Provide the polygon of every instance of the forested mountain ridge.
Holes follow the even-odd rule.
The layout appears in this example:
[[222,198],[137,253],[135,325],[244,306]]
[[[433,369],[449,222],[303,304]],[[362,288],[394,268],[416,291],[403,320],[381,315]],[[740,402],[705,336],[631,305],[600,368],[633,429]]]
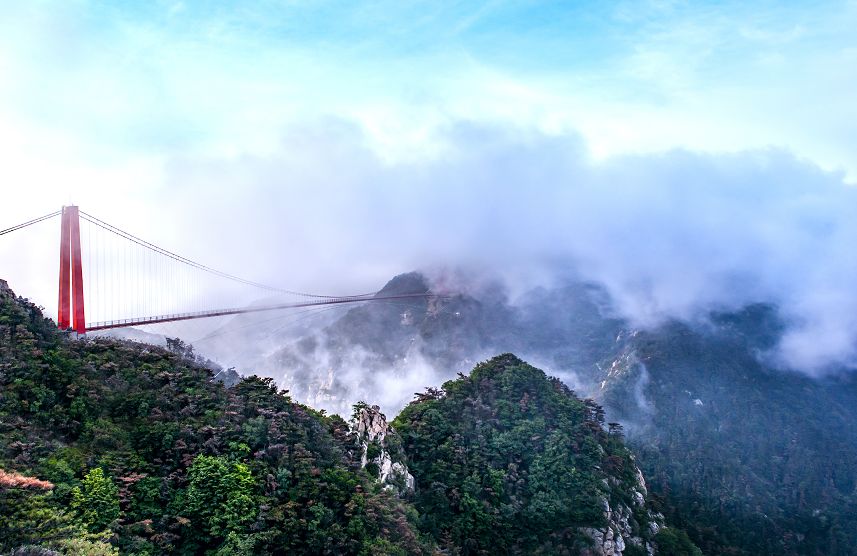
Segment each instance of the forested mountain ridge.
[[[857,506],[857,371],[843,368],[815,378],[773,364],[767,356],[780,339],[787,324],[774,305],[752,305],[739,310],[701,315],[693,322],[668,321],[641,331],[617,316],[604,289],[570,280],[532,290],[511,301],[500,288],[453,290],[440,303],[358,307],[316,332],[287,343],[273,358],[286,368],[298,369],[299,394],[333,406],[384,377],[407,381],[414,372],[435,373],[436,382],[447,380],[492,353],[515,352],[605,406],[608,420],[624,423],[631,448],[671,521],[686,529],[707,554],[857,555]],[[409,273],[390,280],[389,287],[428,287],[428,279]],[[277,364],[268,370],[279,377]]]
[[781,326],[771,306],[755,306],[731,315],[714,315],[712,327],[698,329],[675,322],[658,330],[629,333],[621,339],[618,353],[602,362],[600,400],[612,418],[627,424],[629,444],[634,448],[655,492],[667,494],[667,516],[687,529],[707,554],[857,554],[857,381],[847,372],[816,378],[767,366],[759,355],[771,347]]
[[0,468],[51,482],[51,489],[0,488],[1,552],[25,545],[46,545],[67,554],[111,554],[117,548],[121,554],[431,554],[433,544],[413,526],[413,510],[362,471],[357,446],[346,422],[292,402],[285,392],[278,392],[270,379],[247,378],[230,389],[213,380],[210,370],[166,349],[108,339],[69,341],[36,307],[4,288],[0,293]]
[[605,432],[602,409],[590,400],[580,400],[564,384],[508,353],[477,365],[470,374],[445,383],[441,389],[427,389],[392,422],[402,439],[412,471],[420,486],[413,501],[420,513],[421,527],[440,540],[441,547],[460,547],[462,554],[645,555],[660,547],[661,554],[699,554],[683,532],[664,528],[663,516],[651,509],[645,482],[629,450],[623,446],[621,427],[613,422]]
[[[606,433],[598,405],[578,399],[563,384],[507,354],[478,366],[473,373],[420,396],[396,422],[402,433],[398,434],[366,403],[356,406],[352,424],[294,402],[269,379],[249,377],[228,388],[175,341],[172,350],[112,339],[71,340],[35,307],[0,283],[0,476],[0,554],[209,554],[213,555],[272,554],[570,554],[615,555],[699,553],[680,530],[664,527],[664,520],[647,501],[644,482],[616,427]],[[501,543],[487,544],[495,525],[522,524],[505,530]],[[457,452],[438,456],[429,446]],[[441,491],[451,505],[436,503]],[[436,419],[438,410],[446,411],[442,424]]]

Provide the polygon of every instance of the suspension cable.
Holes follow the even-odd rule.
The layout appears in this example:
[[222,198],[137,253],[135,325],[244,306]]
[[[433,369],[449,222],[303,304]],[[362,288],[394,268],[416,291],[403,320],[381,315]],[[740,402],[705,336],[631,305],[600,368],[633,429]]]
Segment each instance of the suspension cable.
[[295,291],[274,287],[248,280],[226,273],[196,262],[174,253],[142,239],[107,223],[81,210],[80,214],[83,219],[102,228],[152,251],[203,271],[240,283],[269,291],[309,298],[334,299],[345,297],[351,298],[370,297],[376,292],[347,296],[336,296],[315,294]]
[[49,219],[58,215],[63,212],[60,210],[40,217],[6,229],[0,231],[0,235],[4,235],[40,222]]

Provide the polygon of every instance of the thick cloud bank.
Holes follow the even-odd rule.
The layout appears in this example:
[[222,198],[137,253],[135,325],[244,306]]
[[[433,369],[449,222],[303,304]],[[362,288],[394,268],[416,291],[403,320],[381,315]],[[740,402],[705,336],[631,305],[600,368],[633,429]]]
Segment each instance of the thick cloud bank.
[[[844,183],[842,174],[827,173],[812,164],[776,150],[725,154],[702,154],[678,151],[655,156],[627,156],[594,163],[579,136],[550,136],[460,124],[432,143],[432,155],[394,162],[384,161],[353,126],[334,122],[288,133],[280,151],[265,158],[248,157],[225,161],[183,159],[171,162],[168,206],[197,206],[199,226],[236,221],[239,229],[219,239],[216,251],[239,254],[228,266],[258,266],[258,253],[277,253],[279,262],[265,278],[331,289],[348,289],[382,282],[401,270],[447,265],[499,272],[527,284],[569,271],[603,284],[612,295],[617,312],[639,326],[655,325],[667,318],[697,319],[712,310],[737,308],[752,302],[775,302],[790,325],[774,356],[782,365],[813,373],[857,361],[857,188]],[[317,279],[324,269],[332,270],[327,279]],[[218,260],[214,246],[209,260]]]

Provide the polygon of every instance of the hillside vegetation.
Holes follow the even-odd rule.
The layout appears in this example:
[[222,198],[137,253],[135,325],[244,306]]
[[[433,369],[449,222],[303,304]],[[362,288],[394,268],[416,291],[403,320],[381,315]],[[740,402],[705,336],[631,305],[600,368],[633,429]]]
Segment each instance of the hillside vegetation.
[[756,307],[739,314],[720,317],[716,332],[701,333],[678,323],[655,331],[627,335],[618,354],[601,365],[606,369],[603,403],[612,417],[629,424],[629,437],[654,492],[663,493],[669,520],[682,526],[707,553],[754,556],[791,554],[812,555],[857,554],[857,407],[857,382],[852,374],[845,373],[817,378],[766,367],[757,354],[772,344],[777,328],[769,307]]
[[[294,396],[331,406],[383,390],[383,380],[391,375],[405,381],[425,367],[436,371],[439,383],[493,353],[513,352],[544,366],[605,407],[608,419],[625,425],[626,445],[633,450],[668,521],[683,528],[706,554],[757,555],[857,555],[857,371],[845,367],[828,369],[824,376],[813,377],[778,366],[771,356],[789,323],[775,305],[759,304],[732,311],[711,313],[693,322],[670,321],[641,331],[617,316],[607,292],[596,286],[570,280],[523,293],[512,303],[499,287],[474,288],[432,303],[355,307],[332,323],[303,337],[285,343],[274,359],[299,383]],[[425,289],[429,281],[415,273],[392,278],[386,288]]]
[[[294,402],[269,379],[248,377],[227,389],[187,345],[172,339],[168,349],[108,338],[71,340],[27,300],[18,298],[0,281],[0,549],[1,554],[206,554],[215,555],[272,554],[390,555],[401,554],[594,554],[639,556],[657,550],[661,554],[699,554],[684,533],[664,526],[663,517],[648,503],[645,483],[615,424],[605,431],[602,409],[592,402],[579,400],[564,384],[508,354],[478,365],[472,373],[421,394],[395,421],[396,433],[366,403],[356,406],[354,417],[372,420],[368,431]],[[398,486],[382,481],[389,455],[396,456]]]
[[578,399],[562,382],[508,354],[477,365],[469,375],[445,383],[442,390],[429,389],[401,413],[392,424],[402,437],[405,452],[410,455],[410,468],[422,485],[414,499],[421,516],[421,526],[443,544],[461,548],[463,554],[587,554],[595,539],[596,554],[644,555],[653,542],[673,543],[681,549],[662,553],[698,553],[687,540],[663,529],[663,517],[652,512],[646,501],[646,485],[630,453],[623,445],[620,426],[613,424],[605,432],[601,407]]
[[270,379],[249,378],[228,389],[212,379],[211,371],[162,348],[111,340],[68,341],[34,305],[15,298],[8,289],[0,291],[0,468],[51,483],[37,486],[0,486],[0,553],[25,545],[42,545],[69,554],[108,554],[117,549],[124,554],[430,554],[431,546],[415,528],[413,511],[361,471],[347,424],[339,417],[325,415],[291,401],[286,392],[278,392]]

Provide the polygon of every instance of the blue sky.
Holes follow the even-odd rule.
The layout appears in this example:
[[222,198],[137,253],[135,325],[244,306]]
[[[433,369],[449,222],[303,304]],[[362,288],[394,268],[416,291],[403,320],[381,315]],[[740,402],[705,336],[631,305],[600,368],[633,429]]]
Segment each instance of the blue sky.
[[594,156],[685,147],[713,152],[773,146],[787,148],[825,167],[857,175],[854,92],[857,87],[857,5],[851,0],[844,2],[467,2],[31,2],[3,8],[0,94],[5,112],[31,131],[58,134],[85,148],[116,148],[124,155],[258,151],[271,148],[285,125],[333,116],[359,122],[389,157],[432,153],[434,131],[460,119],[502,123],[556,133],[574,130],[586,136]]
[[[796,324],[780,350],[788,362],[814,372],[834,362],[857,362],[857,262],[855,258],[857,151],[857,1],[799,2],[686,2],[659,0],[632,2],[339,2],[317,1],[219,2],[44,0],[3,4],[0,17],[0,221],[14,224],[72,202],[149,240],[231,273],[250,272],[248,278],[303,290],[368,291],[395,273],[422,266],[476,264],[518,274],[551,275],[534,268],[573,264],[610,289],[623,313],[644,325],[759,301],[777,302]],[[18,244],[0,243],[1,273],[49,308],[54,304],[53,250],[55,230],[46,228]],[[200,239],[200,231],[228,229],[214,241]]]

